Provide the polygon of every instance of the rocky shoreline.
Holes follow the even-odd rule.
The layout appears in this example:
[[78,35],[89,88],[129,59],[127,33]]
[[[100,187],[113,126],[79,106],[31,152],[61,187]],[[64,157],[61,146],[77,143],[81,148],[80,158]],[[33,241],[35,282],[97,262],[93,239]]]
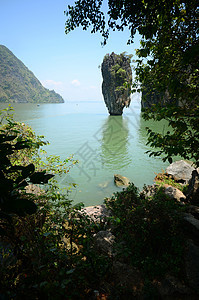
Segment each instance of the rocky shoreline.
[[[199,168],[195,169],[191,164],[182,160],[172,163],[166,170],[165,174],[157,174],[155,180],[157,182],[150,186],[146,186],[140,193],[140,196],[150,201],[151,198],[157,190],[160,185],[167,196],[177,202],[179,205],[187,207],[186,212],[182,213],[183,224],[182,224],[186,242],[183,262],[184,276],[185,280],[173,276],[169,274],[165,274],[165,277],[160,281],[155,284],[159,297],[158,299],[198,299],[199,295]],[[142,284],[140,277],[139,271],[120,261],[114,259],[115,255],[114,250],[115,237],[112,233],[111,226],[107,230],[101,231],[94,235],[94,246],[98,252],[107,255],[113,259],[113,275],[119,285],[131,289],[133,285],[140,289]],[[111,213],[104,204],[103,205],[91,206],[83,208],[81,212],[84,214],[97,224],[102,222],[108,224]],[[161,183],[161,177],[163,175],[181,185],[187,185],[187,191],[184,195],[182,191],[172,185]],[[145,299],[139,297],[134,299]]]

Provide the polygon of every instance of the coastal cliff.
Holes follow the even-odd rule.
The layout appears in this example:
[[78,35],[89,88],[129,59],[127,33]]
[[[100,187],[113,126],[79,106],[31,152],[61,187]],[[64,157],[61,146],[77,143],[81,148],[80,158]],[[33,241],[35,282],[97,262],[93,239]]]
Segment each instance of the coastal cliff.
[[132,82],[132,72],[130,64],[130,56],[123,54],[118,55],[113,52],[110,54],[105,55],[104,59],[101,66],[101,70],[103,79],[102,88],[102,92],[106,106],[110,115],[122,115],[124,107],[129,107],[131,100],[131,91],[130,86]]
[[0,45],[0,102],[15,103],[63,103],[64,101],[62,97],[57,93],[53,90],[51,91],[43,87],[39,80],[35,76],[6,46]]
[[171,98],[167,89],[164,93],[159,93],[156,91],[151,87],[147,86],[143,86],[142,88],[141,107],[142,109],[149,108],[153,108],[153,105],[159,105],[162,107],[164,107],[168,105],[169,104],[173,104],[174,102],[175,101],[175,105],[180,107],[180,103],[177,101]]

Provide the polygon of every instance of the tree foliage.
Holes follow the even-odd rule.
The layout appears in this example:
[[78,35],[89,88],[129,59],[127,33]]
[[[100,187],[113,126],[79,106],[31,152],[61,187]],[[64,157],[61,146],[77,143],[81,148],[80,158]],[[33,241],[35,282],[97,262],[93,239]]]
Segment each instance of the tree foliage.
[[104,42],[105,44],[111,30],[115,31],[116,30],[122,31],[126,28],[128,28],[130,33],[129,42],[132,42],[134,36],[137,30],[146,40],[152,39],[167,28],[170,28],[173,32],[177,29],[188,29],[191,24],[191,30],[193,37],[197,37],[197,28],[198,4],[196,0],[186,1],[174,0],[152,1],[148,0],[144,1],[138,0],[122,0],[118,1],[108,0],[108,10],[106,14],[103,10],[103,5],[107,1],[99,0],[79,0],[74,3],[74,6],[68,5],[68,8],[65,12],[67,18],[65,30],[66,34],[78,27],[82,26],[83,30],[87,30],[91,26],[91,33],[100,32],[104,38]]
[[[113,65],[111,66],[110,71],[112,78],[113,83],[115,86],[115,92],[119,92],[123,93],[128,96],[130,95],[130,87],[132,83],[132,73],[130,65],[131,63],[131,55],[127,55],[125,52],[117,55],[113,52],[113,53],[105,55],[102,65],[106,64],[110,65],[110,59],[111,57],[114,61]],[[103,73],[103,67],[102,69],[102,75]]]
[[[24,189],[31,183],[38,184],[48,183],[48,180],[52,178],[55,175],[47,174],[46,175],[46,171],[36,171],[35,165],[27,161],[25,165],[23,164],[17,163],[15,154],[23,149],[38,148],[42,142],[34,142],[31,138],[25,139],[16,128],[16,123],[10,119],[7,118],[7,124],[0,129],[0,184],[1,196],[0,207],[1,217],[9,219],[8,215],[13,213],[19,215],[31,214],[36,212],[37,208],[36,204],[27,195],[23,193]],[[15,159],[13,163],[13,156]]]
[[[108,1],[108,10],[106,15],[103,11],[103,1],[90,0],[89,1],[80,0],[75,2],[75,6],[68,6],[66,13],[67,18],[66,25],[66,34],[81,25],[85,31],[90,27],[92,33],[99,31],[102,35],[106,44],[110,31],[115,30],[123,31],[125,28],[129,28],[129,43],[133,42],[134,35],[137,31],[141,36],[141,46],[137,53],[137,58],[135,61],[135,67],[137,84],[134,84],[134,92],[140,83],[143,94],[143,102],[149,102],[145,106],[144,118],[158,120],[164,119],[168,120],[171,129],[166,133],[158,134],[149,130],[149,137],[148,142],[152,147],[159,148],[151,152],[151,155],[164,155],[163,159],[172,162],[172,155],[179,155],[187,159],[191,159],[199,166],[199,156],[198,152],[199,144],[199,96],[198,98],[199,72],[198,64],[199,58],[199,45],[198,41],[199,25],[199,8],[198,1],[194,0],[143,1],[139,0],[134,0]],[[152,105],[154,101],[157,97],[159,105]]]

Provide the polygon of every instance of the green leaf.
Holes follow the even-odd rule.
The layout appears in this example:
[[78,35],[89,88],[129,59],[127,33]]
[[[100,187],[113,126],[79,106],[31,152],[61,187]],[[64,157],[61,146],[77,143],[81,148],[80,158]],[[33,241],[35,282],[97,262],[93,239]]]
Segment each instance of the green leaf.
[[0,143],[4,143],[5,142],[14,140],[17,136],[15,135],[9,135],[11,136],[4,134],[0,134]]
[[16,183],[14,184],[18,186],[17,187],[27,186],[25,185],[29,184],[25,181],[23,176],[19,175],[16,179],[14,183]]
[[24,168],[24,166],[11,166],[8,171],[8,173],[18,171],[22,171]]
[[22,177],[25,178],[29,177],[33,172],[34,174],[35,168],[34,164],[29,164],[29,165],[23,168],[22,171]]
[[[12,191],[13,187],[13,181],[11,179],[5,178],[3,174],[1,172],[0,175],[0,191],[1,195],[0,193],[1,196],[6,195],[10,192],[8,191]],[[0,204],[1,206],[1,202]]]
[[172,157],[168,157],[168,160],[170,164],[171,164],[173,160]]
[[15,145],[15,150],[19,150],[27,148],[30,148],[30,143],[26,141],[18,141]]
[[3,143],[1,144],[0,145],[0,151],[1,151],[3,155],[9,155],[13,153],[13,148],[11,144]]
[[7,169],[7,167],[11,165],[11,163],[9,159],[4,155],[1,155],[3,153],[0,152],[0,169],[5,170],[3,169]]
[[8,200],[4,206],[4,210],[5,212],[14,213],[20,216],[23,216],[27,214],[33,214],[37,211],[37,207],[35,203],[25,198],[14,199],[14,198],[9,201]]
[[33,184],[37,184],[48,183],[48,179],[49,180],[53,177],[55,176],[51,174],[45,174],[45,171],[41,171],[43,172],[36,172],[30,176],[30,180]]

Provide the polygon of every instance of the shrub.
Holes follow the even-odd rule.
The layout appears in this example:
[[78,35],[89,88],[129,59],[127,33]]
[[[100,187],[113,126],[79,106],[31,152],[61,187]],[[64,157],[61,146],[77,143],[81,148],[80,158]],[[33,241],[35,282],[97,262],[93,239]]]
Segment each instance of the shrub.
[[117,250],[118,255],[134,266],[143,271],[146,277],[151,279],[155,278],[159,278],[168,272],[171,274],[179,274],[181,269],[181,265],[183,250],[183,240],[181,232],[181,219],[180,215],[181,209],[177,203],[170,199],[162,192],[162,188],[161,187],[151,200],[141,199],[135,186],[132,183],[127,189],[115,194],[111,199],[106,199],[105,203],[112,212],[113,215],[112,222],[114,229],[114,234],[117,236],[119,248],[121,245],[121,241],[125,241],[121,248]]

